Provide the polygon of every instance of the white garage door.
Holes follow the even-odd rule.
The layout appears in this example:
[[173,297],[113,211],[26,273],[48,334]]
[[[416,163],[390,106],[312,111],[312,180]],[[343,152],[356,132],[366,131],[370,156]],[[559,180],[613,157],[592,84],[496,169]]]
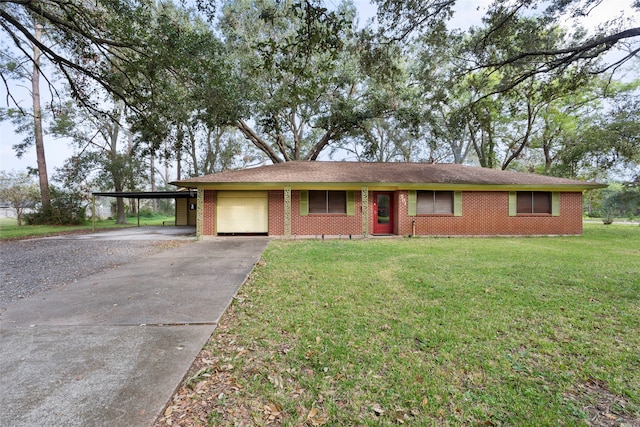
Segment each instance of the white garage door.
[[268,233],[268,192],[262,191],[220,191],[217,196],[217,233]]

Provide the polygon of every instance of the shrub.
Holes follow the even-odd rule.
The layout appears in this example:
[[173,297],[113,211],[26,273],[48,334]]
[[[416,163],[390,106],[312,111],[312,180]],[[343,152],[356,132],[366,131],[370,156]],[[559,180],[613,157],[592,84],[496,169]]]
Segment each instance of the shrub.
[[24,218],[27,225],[82,225],[86,220],[86,208],[80,196],[74,193],[53,187],[51,189],[51,204],[50,208],[46,208],[40,207],[36,212],[25,214]]

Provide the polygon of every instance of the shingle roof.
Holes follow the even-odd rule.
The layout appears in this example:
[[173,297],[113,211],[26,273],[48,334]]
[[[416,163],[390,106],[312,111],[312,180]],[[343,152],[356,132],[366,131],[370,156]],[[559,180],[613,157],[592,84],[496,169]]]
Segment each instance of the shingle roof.
[[299,183],[396,183],[419,184],[425,183],[438,184],[499,185],[519,185],[564,186],[590,188],[602,187],[603,185],[583,181],[510,171],[506,171],[454,164],[399,163],[295,161],[246,169],[233,170],[177,181],[172,183],[181,186],[197,186],[201,184],[230,183],[280,183],[284,184]]

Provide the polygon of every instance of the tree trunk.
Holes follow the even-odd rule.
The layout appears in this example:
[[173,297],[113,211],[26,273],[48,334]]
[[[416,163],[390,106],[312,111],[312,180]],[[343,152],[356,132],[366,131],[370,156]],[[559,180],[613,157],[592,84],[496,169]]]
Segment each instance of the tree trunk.
[[[200,168],[197,153],[197,147],[196,138],[194,134],[194,129],[191,127],[187,127],[187,133],[189,145],[188,150],[190,158],[191,156],[192,170],[193,176],[200,176]],[[210,136],[210,131],[208,133]]]
[[505,160],[503,162],[501,169],[506,170],[511,162],[519,157],[525,147],[528,147],[531,134],[533,129],[533,125],[537,115],[537,110],[532,107],[530,99],[527,105],[527,125],[525,133],[519,140],[511,150],[511,154],[506,156]]
[[[125,199],[119,196],[116,200],[116,224],[127,224],[127,220],[125,208]],[[118,177],[114,176],[114,190],[117,192],[123,192],[123,185],[119,176]]]
[[262,139],[245,121],[240,119],[236,123],[236,125],[243,135],[247,139],[251,142],[261,151],[267,155],[274,164],[282,163],[286,160],[281,159],[265,140]]
[[[117,214],[116,220],[116,224],[127,224],[127,220],[125,206],[125,199],[119,196],[116,200],[116,210]],[[121,181],[121,177],[114,174],[113,178],[114,180],[114,190],[117,192],[123,192],[123,185]]]
[[[120,127],[119,120],[111,123],[109,127],[108,143],[109,143],[110,168],[111,176],[113,180],[114,188],[115,192],[121,192],[125,190],[124,185],[124,181],[125,179],[122,166],[119,159],[117,148]],[[122,198],[117,198],[117,217],[116,224],[126,224],[127,222],[125,207],[125,200]],[[120,119],[123,110],[119,109],[116,113]]]
[[[33,44],[33,69],[31,81],[32,85],[32,95],[34,119],[34,132],[38,171],[41,200],[43,210],[48,210],[51,206],[51,198],[49,186],[45,155],[42,122],[42,115],[40,101],[39,78],[40,80],[40,60],[41,52],[37,46]],[[34,38],[39,41],[41,40],[42,30],[42,26],[34,21]]]
[[[154,192],[157,190],[155,176],[155,155],[153,151],[152,150],[150,157],[150,177],[151,191]],[[153,207],[154,212],[157,212],[157,199],[152,199]]]
[[179,124],[177,128],[176,140],[176,164],[177,162],[176,171],[176,180],[181,180],[182,156],[182,149],[184,142],[184,132],[181,124]]

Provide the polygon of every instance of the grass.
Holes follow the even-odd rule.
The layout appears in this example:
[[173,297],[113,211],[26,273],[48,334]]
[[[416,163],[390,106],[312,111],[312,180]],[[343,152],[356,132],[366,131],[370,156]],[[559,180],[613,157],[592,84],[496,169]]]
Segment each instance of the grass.
[[354,241],[273,241],[193,367],[189,380],[174,399],[173,414],[207,412],[208,425],[457,425],[489,426],[519,425],[638,425],[640,414],[640,227],[592,225],[585,226],[584,237],[488,238],[424,238]]
[[[62,226],[42,225],[27,225],[17,226],[17,220],[12,218],[0,218],[0,240],[5,239],[10,239],[47,236],[59,234],[86,232],[90,232],[94,229],[92,221],[88,221],[83,225]],[[164,221],[172,224],[175,219],[173,216],[154,215],[149,217],[140,217],[140,226],[162,226]],[[105,229],[129,227],[137,226],[137,216],[128,217],[128,224],[116,224],[114,220],[102,220],[96,222],[96,229]]]

